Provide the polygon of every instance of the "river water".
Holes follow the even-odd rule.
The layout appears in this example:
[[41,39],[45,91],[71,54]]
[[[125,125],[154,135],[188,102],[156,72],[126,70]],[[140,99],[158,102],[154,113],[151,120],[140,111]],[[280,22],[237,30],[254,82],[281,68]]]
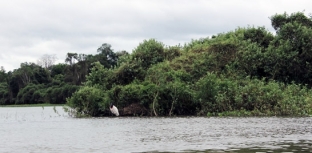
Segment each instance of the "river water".
[[92,118],[72,118],[60,107],[0,107],[0,153],[22,152],[25,153],[30,152],[34,153],[39,152],[76,152],[110,152],[114,153],[141,152],[245,152],[312,152],[312,117],[302,118],[256,117],[241,118],[195,117],[114,117]]

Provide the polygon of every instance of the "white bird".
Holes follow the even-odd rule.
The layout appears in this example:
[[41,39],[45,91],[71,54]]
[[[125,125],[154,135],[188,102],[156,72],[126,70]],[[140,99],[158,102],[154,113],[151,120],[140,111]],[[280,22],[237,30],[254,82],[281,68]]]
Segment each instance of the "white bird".
[[119,116],[119,113],[117,107],[115,106],[111,103],[110,108],[110,110],[114,115]]

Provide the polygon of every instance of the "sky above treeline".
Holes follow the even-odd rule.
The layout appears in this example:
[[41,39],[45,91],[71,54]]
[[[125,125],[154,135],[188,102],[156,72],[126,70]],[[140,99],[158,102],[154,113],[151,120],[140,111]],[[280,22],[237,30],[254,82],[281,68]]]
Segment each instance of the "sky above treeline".
[[183,45],[189,42],[193,39],[205,38],[214,35],[234,30],[239,27],[257,26],[263,26],[270,31],[274,32],[269,18],[275,14],[304,12],[307,16],[312,13],[312,0],[306,0],[289,1],[281,0],[190,0],[77,0],[49,0],[45,1],[37,0],[0,0],[0,66],[3,66],[6,71],[11,71],[20,67],[20,63],[29,62],[37,63],[37,60],[45,54],[51,55],[55,55],[57,59],[56,63],[64,63],[66,56],[68,52],[74,53],[97,54],[97,49],[104,43],[111,44],[114,51],[120,51],[124,50],[130,53],[145,39],[153,38],[163,43],[168,46]]

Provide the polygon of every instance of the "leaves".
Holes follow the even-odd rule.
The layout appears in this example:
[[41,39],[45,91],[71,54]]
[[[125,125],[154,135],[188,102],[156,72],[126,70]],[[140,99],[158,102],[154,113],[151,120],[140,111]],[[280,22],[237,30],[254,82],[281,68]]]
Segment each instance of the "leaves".
[[312,85],[312,21],[301,12],[290,14],[277,14],[271,17],[272,26],[277,30],[275,35],[263,27],[256,27],[238,28],[232,31],[192,41],[183,46],[166,46],[161,42],[154,39],[143,40],[130,54],[124,51],[114,52],[110,44],[104,43],[98,48],[96,55],[90,55],[74,53],[67,53],[66,64],[60,64],[54,65],[47,70],[33,63],[22,63],[20,68],[12,72],[7,73],[1,68],[0,75],[0,104],[29,103],[39,103],[43,102],[54,103],[67,103],[78,116],[94,116],[109,115],[108,104],[112,102],[117,105],[121,113],[126,108],[127,112],[137,112],[129,110],[135,104],[151,115],[165,116],[184,115],[262,115],[299,115],[306,116],[312,113],[311,89]]
[[75,110],[76,115],[80,115],[99,116],[101,112],[102,109],[99,107],[104,106],[109,106],[109,103],[103,104],[104,102],[104,94],[101,90],[94,87],[85,86],[83,87],[72,95],[71,97],[67,99],[67,105],[71,107],[71,108]]

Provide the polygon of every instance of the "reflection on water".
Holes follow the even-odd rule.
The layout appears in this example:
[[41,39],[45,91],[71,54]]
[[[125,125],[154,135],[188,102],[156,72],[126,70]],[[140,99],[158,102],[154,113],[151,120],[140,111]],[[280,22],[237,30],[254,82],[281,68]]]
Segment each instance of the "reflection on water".
[[274,142],[273,141],[270,145],[264,144],[261,148],[261,146],[250,147],[242,148],[230,148],[226,149],[202,150],[201,151],[195,150],[191,151],[193,150],[186,151],[189,152],[200,152],[204,153],[217,152],[221,153],[225,152],[238,153],[268,153],[272,152],[277,153],[307,153],[312,152],[312,141],[308,140],[301,140],[297,142],[287,141],[283,141],[278,143]]
[[65,113],[61,107],[19,107],[21,108],[0,107],[0,152],[108,152],[312,152],[312,118],[279,118],[275,117],[263,118],[216,118],[194,117],[180,117],[168,118],[160,117],[156,118],[152,117],[120,117],[86,118],[82,119],[72,118]]

